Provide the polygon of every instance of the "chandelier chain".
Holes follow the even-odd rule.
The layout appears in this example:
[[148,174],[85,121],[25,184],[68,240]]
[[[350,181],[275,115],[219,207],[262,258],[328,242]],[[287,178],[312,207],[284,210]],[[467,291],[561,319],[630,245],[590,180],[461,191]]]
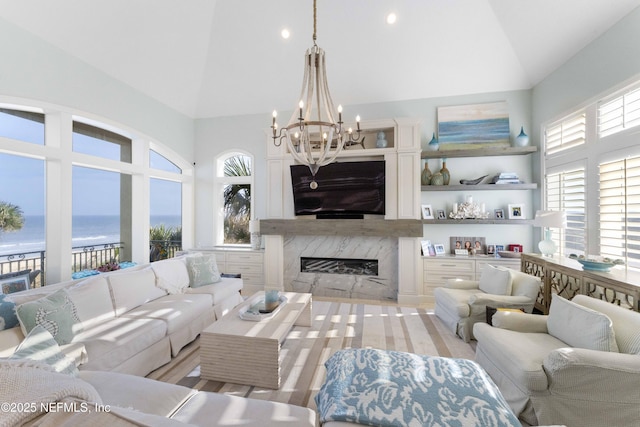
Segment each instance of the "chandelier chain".
[[313,3],[313,23],[314,21],[313,30],[313,40],[314,46],[316,46],[317,34],[317,13],[316,0],[314,0]]

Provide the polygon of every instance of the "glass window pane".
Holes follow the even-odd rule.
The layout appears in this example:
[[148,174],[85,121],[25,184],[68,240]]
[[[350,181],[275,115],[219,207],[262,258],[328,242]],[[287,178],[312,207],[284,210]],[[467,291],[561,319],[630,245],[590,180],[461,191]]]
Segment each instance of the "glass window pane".
[[178,173],[182,173],[182,170],[176,165],[165,157],[158,153],[153,150],[150,150],[149,155],[149,167],[155,169],[162,170],[170,172]]
[[251,176],[252,172],[251,158],[247,156],[240,155],[236,155],[225,160],[224,165],[224,176],[230,176],[234,177],[241,176]]
[[73,271],[78,271],[86,269],[94,269],[118,256],[119,251],[113,248],[120,247],[121,235],[121,177],[119,173],[77,166],[73,166],[72,203],[72,244],[74,255]]
[[182,207],[182,183],[152,178],[150,182],[150,262],[173,257],[176,251],[182,250],[182,240],[181,236],[182,228],[182,221],[181,217]]
[[76,152],[129,163],[131,162],[131,140],[123,136],[107,130],[78,122],[73,122],[73,151]]
[[[7,264],[1,255],[31,253],[29,257],[37,257],[39,262],[39,251],[45,250],[45,229],[44,225],[45,211],[45,188],[44,161],[30,158],[0,153],[0,205],[0,259],[0,273],[5,273],[11,271],[20,271]],[[36,269],[41,269],[39,265],[35,268],[30,263],[27,268]]]
[[0,136],[23,141],[40,145],[44,145],[45,136],[44,135],[44,115],[39,113],[27,112],[0,108]]
[[250,244],[249,222],[250,218],[251,194],[251,188],[250,184],[233,184],[233,185],[224,185],[224,244]]

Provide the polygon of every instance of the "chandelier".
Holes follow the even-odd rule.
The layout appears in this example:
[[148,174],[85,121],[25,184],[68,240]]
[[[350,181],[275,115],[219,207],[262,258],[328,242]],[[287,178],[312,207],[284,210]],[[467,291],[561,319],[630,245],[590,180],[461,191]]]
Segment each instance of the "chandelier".
[[[326,75],[324,51],[316,45],[316,0],[313,1],[313,46],[306,51],[305,58],[305,65],[302,89],[298,106],[294,111],[287,126],[279,129],[276,122],[277,112],[273,112],[272,127],[274,144],[279,147],[284,139],[291,154],[298,162],[308,166],[314,178],[320,167],[333,162],[344,147],[346,143],[358,142],[360,138],[360,116],[355,117],[357,128],[355,134],[350,127],[345,133],[342,126],[342,105],[335,109],[329,90]],[[311,188],[317,188],[317,183],[312,179]]]

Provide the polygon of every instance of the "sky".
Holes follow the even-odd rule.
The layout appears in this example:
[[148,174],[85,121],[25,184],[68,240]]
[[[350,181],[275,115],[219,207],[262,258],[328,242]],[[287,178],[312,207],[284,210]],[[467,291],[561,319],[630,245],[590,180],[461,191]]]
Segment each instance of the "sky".
[[[0,152],[0,200],[14,204],[20,207],[25,215],[44,215],[45,187],[45,164],[44,160],[8,154]],[[119,215],[119,199],[108,196],[120,193],[119,173],[73,166],[73,188],[72,199],[74,215]],[[150,185],[150,212],[154,215],[181,215],[180,183],[156,179],[152,179]],[[0,136],[39,144],[43,144],[44,136],[44,125],[39,123],[0,113]],[[119,149],[113,144],[74,133],[74,151],[115,159],[119,159]],[[159,169],[175,171],[175,166],[157,154],[151,156],[151,166]]]

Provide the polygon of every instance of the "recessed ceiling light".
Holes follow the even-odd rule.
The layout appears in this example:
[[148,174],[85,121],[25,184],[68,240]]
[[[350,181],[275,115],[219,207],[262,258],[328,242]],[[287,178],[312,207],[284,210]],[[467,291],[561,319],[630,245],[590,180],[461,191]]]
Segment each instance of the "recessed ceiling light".
[[290,37],[290,33],[288,29],[284,28],[286,29],[282,29],[281,34],[281,35],[283,39],[288,39]]
[[393,24],[396,22],[397,18],[396,14],[394,13],[389,13],[387,16],[386,20],[388,24]]

